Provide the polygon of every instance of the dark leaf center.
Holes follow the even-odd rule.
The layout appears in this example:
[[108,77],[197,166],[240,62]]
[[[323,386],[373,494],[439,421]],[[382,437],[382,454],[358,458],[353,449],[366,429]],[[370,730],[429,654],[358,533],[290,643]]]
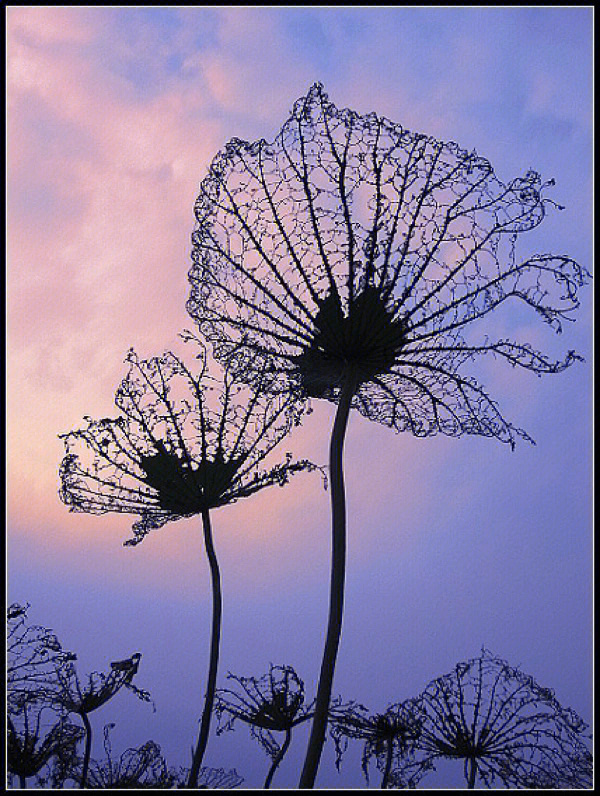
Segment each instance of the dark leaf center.
[[390,369],[406,342],[406,324],[401,317],[394,318],[393,312],[387,308],[379,290],[374,287],[367,287],[354,299],[345,316],[338,294],[331,293],[321,302],[315,319],[313,339],[295,359],[298,374],[301,382],[308,394],[317,397],[327,397],[332,388],[340,386],[349,368],[353,369],[360,382],[365,382]]
[[162,444],[158,443],[158,453],[141,457],[140,466],[146,475],[145,482],[157,491],[160,504],[162,508],[174,514],[185,516],[199,513],[205,508],[213,507],[220,504],[220,500],[231,484],[242,462],[240,458],[226,461],[218,453],[212,461],[204,460],[200,464],[188,463],[176,455],[167,451]]

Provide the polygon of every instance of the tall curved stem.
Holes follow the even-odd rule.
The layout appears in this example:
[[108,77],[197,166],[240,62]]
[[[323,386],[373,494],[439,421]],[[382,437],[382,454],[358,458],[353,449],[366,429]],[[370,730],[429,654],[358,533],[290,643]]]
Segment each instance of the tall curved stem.
[[299,788],[313,788],[325,738],[335,666],[342,626],[345,572],[346,546],[346,514],[343,472],[343,447],[351,403],[358,383],[355,374],[348,370],[341,391],[332,432],[330,447],[330,467],[332,522],[332,553],[329,612],[328,625],[315,704],[314,717]]
[[279,752],[274,759],[269,771],[264,785],[264,789],[269,789],[271,784],[272,779],[291,742],[291,728],[287,728],[285,731],[285,739]]
[[85,730],[85,745],[80,788],[86,788],[88,768],[91,754],[92,732],[91,724],[87,715],[85,712],[81,712],[80,714]]
[[203,509],[202,514],[203,529],[206,553],[208,558],[211,577],[212,589],[213,607],[209,665],[207,686],[197,745],[194,753],[188,781],[188,787],[197,787],[198,776],[207,744],[215,694],[219,654],[222,608],[222,598],[219,567],[213,545],[211,523],[208,509]]

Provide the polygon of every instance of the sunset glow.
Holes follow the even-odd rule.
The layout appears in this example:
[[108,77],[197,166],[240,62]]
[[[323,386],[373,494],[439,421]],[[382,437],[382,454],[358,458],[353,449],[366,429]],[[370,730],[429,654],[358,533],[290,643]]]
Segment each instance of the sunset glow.
[[[214,156],[232,138],[272,141],[297,99],[319,80],[337,107],[375,113],[488,158],[500,180],[507,182],[533,168],[557,184],[546,193],[563,211],[549,204],[543,224],[519,238],[520,254],[562,253],[592,271],[592,12],[590,8],[509,8],[193,7],[11,7],[7,9],[8,225],[7,262],[7,428],[8,602],[30,602],[32,621],[50,627],[90,670],[140,649],[139,683],[151,692],[158,710],[116,702],[98,711],[98,754],[102,722],[116,721],[114,744],[122,749],[154,739],[172,765],[187,765],[199,718],[195,696],[203,692],[211,590],[198,517],[167,523],[134,549],[123,547],[136,516],[72,514],[59,498],[58,468],[65,449],[58,435],[82,427],[83,419],[116,417],[115,392],[127,372],[125,356],[132,346],[141,358],[186,350],[178,334],[195,326],[186,308],[195,198]],[[486,647],[531,674],[589,722],[591,718],[592,289],[586,287],[575,319],[558,336],[529,308],[493,313],[484,332],[499,339],[517,336],[558,359],[573,349],[586,360],[540,379],[491,357],[473,372],[507,418],[536,441],[511,446],[480,437],[418,439],[351,414],[345,447],[348,541],[345,618],[334,691],[382,712],[389,703],[415,696],[433,678]],[[224,582],[222,674],[261,675],[271,663],[293,665],[314,697],[326,617],[330,537],[329,492],[319,471],[297,474],[283,489],[276,486],[214,512],[214,531]],[[238,770],[247,788],[263,786],[265,753],[240,730],[209,739],[206,766]],[[312,411],[277,449],[325,466],[335,405],[315,398]],[[323,787],[363,787],[359,751],[337,773],[331,743],[326,743],[319,780]],[[273,786],[296,787],[308,736],[301,726]],[[447,256],[461,256],[456,243]]]

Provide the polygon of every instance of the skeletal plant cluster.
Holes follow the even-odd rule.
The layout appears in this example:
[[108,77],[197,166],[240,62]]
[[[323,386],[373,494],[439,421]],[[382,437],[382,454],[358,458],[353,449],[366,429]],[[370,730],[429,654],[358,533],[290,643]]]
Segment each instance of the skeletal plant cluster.
[[[485,738],[457,725],[451,739],[435,741],[436,695],[423,696],[415,713],[412,703],[396,703],[381,715],[331,699],[343,618],[347,526],[343,450],[351,409],[394,430],[419,437],[476,435],[496,439],[511,446],[530,435],[511,423],[480,381],[480,362],[491,357],[538,375],[559,373],[582,358],[571,349],[557,359],[502,331],[512,311],[530,313],[558,333],[574,315],[588,272],[567,255],[519,253],[521,238],[538,226],[556,203],[548,196],[552,184],[533,170],[503,183],[487,160],[454,144],[409,131],[383,117],[336,108],[318,82],[297,103],[273,141],[232,139],[211,163],[196,202],[188,310],[201,335],[184,333],[194,349],[194,366],[171,352],[144,360],[130,350],[127,374],[116,393],[117,416],[94,421],[64,435],[65,455],[61,467],[61,498],[74,511],[96,514],[115,512],[135,515],[131,547],[170,522],[200,517],[211,583],[213,605],[208,670],[198,737],[187,779],[189,788],[199,785],[213,710],[229,726],[238,720],[248,723],[273,761],[266,788],[289,745],[292,726],[310,720],[310,735],[299,786],[313,788],[329,726],[340,756],[348,739],[364,740],[363,769],[375,757],[386,788],[400,782],[414,783],[453,743],[462,749],[469,782],[544,782],[555,775],[547,759],[522,769],[521,758],[504,757],[501,765],[471,751],[489,747],[497,725],[484,724]],[[210,512],[317,467],[287,455],[276,464],[266,463],[316,399],[336,404],[329,449],[332,550],[328,621],[314,704],[306,708],[297,675],[286,667],[272,667],[265,678],[237,678],[238,691],[217,688],[222,616],[221,581]],[[481,685],[492,662],[479,660]],[[285,733],[281,745],[272,733]]]
[[332,723],[331,733],[336,741],[339,764],[350,739],[365,740],[363,766],[366,776],[369,759],[375,756],[378,769],[384,773],[381,787],[414,788],[443,761],[461,762],[467,788],[590,788],[592,784],[592,756],[588,746],[590,740],[589,727],[573,710],[562,706],[551,689],[541,686],[531,677],[483,647],[479,656],[456,664],[452,671],[431,681],[417,697],[389,707],[385,714],[368,716],[365,709],[353,707]]

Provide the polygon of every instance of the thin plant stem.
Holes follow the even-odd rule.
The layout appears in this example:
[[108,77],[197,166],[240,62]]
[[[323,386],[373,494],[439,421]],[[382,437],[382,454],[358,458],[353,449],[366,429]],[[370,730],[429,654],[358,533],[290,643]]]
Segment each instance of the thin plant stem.
[[91,752],[92,738],[92,730],[90,721],[86,713],[82,711],[80,714],[85,730],[85,745],[81,779],[80,786],[82,789],[86,788],[88,771]]
[[214,549],[209,511],[206,507],[202,512],[202,519],[205,548],[210,568],[213,604],[213,608],[209,665],[207,686],[197,745],[194,754],[188,781],[188,787],[197,787],[198,777],[208,740],[212,712],[216,687],[221,628],[222,604],[222,597],[219,567]]
[[272,779],[285,754],[286,753],[291,741],[291,728],[287,728],[285,731],[285,739],[279,752],[274,759],[269,771],[264,785],[264,789],[269,789],[271,784]]
[[26,777],[22,774],[19,774],[19,777],[20,789],[27,789],[26,781]]
[[343,446],[352,399],[358,385],[358,381],[352,369],[348,368],[341,390],[330,442],[330,463],[332,526],[332,554],[328,627],[323,655],[315,704],[314,718],[299,786],[301,788],[313,788],[325,738],[335,666],[341,633],[343,612],[346,548],[346,513],[343,471]]
[[468,789],[475,789],[475,782],[477,770],[477,762],[476,758],[472,757],[469,760],[470,765],[468,785]]
[[381,789],[387,789],[388,785],[389,777],[393,755],[393,739],[390,737],[387,741],[386,758],[385,767],[383,776],[381,784]]

